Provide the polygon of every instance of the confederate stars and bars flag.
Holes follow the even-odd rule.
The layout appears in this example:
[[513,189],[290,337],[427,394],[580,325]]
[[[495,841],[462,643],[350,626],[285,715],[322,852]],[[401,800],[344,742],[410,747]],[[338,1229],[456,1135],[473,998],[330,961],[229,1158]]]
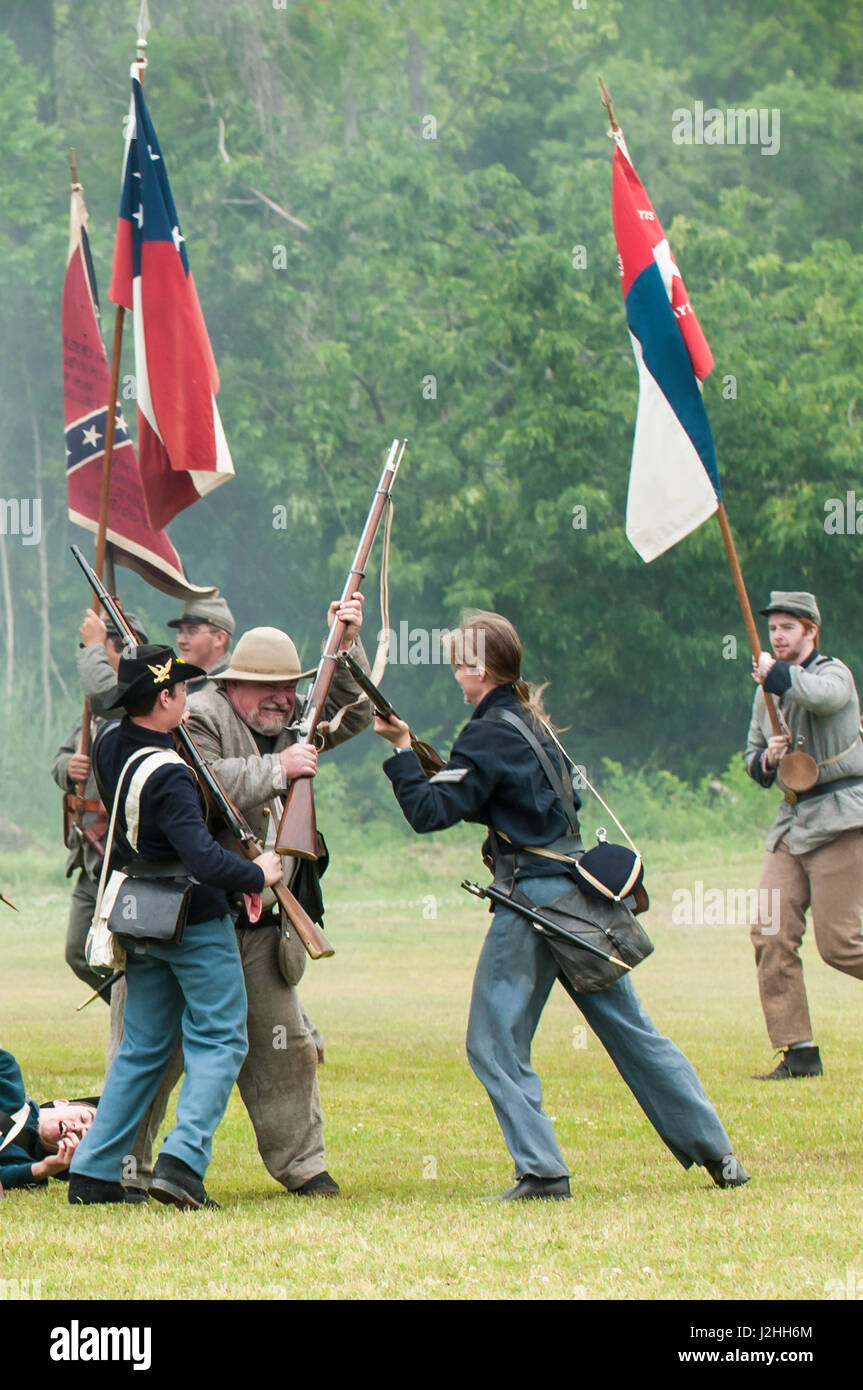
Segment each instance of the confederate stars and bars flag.
[[133,65],[131,106],[128,121],[122,192],[109,298],[133,312],[138,414],[138,452],[151,526],[161,529],[175,515],[233,475],[233,465],[216,404],[219,379],[158,140]]
[[[97,532],[110,380],[107,359],[99,325],[99,309],[96,282],[86,229],[87,213],[80,184],[75,183],[71,193],[70,238],[62,306],[64,403],[69,519],[87,529]],[[137,572],[155,587],[182,600],[213,593],[213,588],[196,586],[188,581],[179,556],[165,532],[150,528],[140,472],[120,406],[116,401],[116,423],[107,532],[116,561]]]
[[635,171],[619,126],[610,131],[616,143],[613,165],[612,213],[626,314],[639,377],[639,396],[626,515],[626,535],[645,562],[652,560],[708,519],[717,510],[721,496],[712,432],[702,398],[701,383],[715,364],[660,222]]

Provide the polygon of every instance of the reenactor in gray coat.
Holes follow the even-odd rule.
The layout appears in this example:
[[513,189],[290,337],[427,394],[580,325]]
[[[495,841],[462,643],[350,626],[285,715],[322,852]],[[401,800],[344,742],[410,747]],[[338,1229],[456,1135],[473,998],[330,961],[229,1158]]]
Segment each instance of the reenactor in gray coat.
[[[752,672],[760,687],[755,696],[745,756],[749,775],[762,786],[783,785],[783,761],[792,753],[804,752],[812,758],[811,785],[807,790],[786,790],[768,838],[759,896],[759,920],[751,927],[760,995],[770,1041],[783,1055],[775,1069],[756,1078],[769,1081],[822,1075],[820,1051],[814,1043],[800,956],[807,909],[811,909],[816,945],[824,962],[858,979],[863,979],[863,750],[858,696],[851,671],[838,659],[821,655],[817,650],[821,617],[814,595],[800,591],[773,591],[763,614],[768,616],[773,657],[763,651]],[[785,730],[777,736],[772,730],[763,696],[765,691],[774,695]],[[774,921],[773,902],[778,901],[778,922]]]
[[[78,876],[73,893],[65,947],[65,960],[75,974],[93,990],[104,984],[104,976],[94,973],[87,964],[84,949],[95,906],[98,881],[102,863],[102,841],[107,828],[107,819],[91,769],[89,755],[79,752],[81,725],[80,720],[56,753],[52,766],[52,777],[64,793],[74,792],[79,783],[84,783],[84,806],[67,843],[70,852],[66,864],[66,876],[70,877],[78,870]],[[113,686],[124,641],[112,626],[107,626],[90,611],[81,627],[82,646],[78,650],[77,663],[84,693],[88,699],[94,671],[102,672],[104,681]],[[98,703],[91,722],[91,741],[104,710]],[[128,614],[130,624],[138,631],[140,626],[133,614]],[[100,996],[108,1002],[109,990]]]
[[187,602],[179,618],[170,620],[166,626],[177,630],[177,647],[180,657],[185,661],[204,668],[208,676],[187,682],[187,694],[191,695],[206,686],[207,679],[215,677],[229,667],[231,656],[230,643],[236,624],[228,604],[217,589],[210,598],[196,598]]

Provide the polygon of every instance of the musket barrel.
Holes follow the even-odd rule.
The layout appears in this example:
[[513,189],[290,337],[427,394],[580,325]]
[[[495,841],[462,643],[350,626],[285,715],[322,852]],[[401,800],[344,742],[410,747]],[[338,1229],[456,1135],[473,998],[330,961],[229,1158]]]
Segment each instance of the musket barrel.
[[[313,794],[311,790],[311,778],[294,778],[289,787],[275,842],[275,849],[279,854],[315,860],[318,856]],[[341,596],[341,603],[347,603],[358,591],[383,513],[390,496],[407,441],[393,439]],[[336,619],[330,629],[311,689],[308,695],[300,722],[301,730],[298,743],[309,744],[314,742],[316,728],[329,692],[346,626],[343,621]]]

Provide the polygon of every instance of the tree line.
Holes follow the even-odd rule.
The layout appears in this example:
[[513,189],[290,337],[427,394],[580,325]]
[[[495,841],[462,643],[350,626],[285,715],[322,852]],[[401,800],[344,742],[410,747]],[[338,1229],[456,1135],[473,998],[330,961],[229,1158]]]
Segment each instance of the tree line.
[[[146,95],[162,144],[222,382],[219,402],[238,476],[170,528],[193,579],[221,586],[243,627],[265,622],[287,628],[309,654],[318,650],[327,600],[339,592],[391,437],[410,437],[397,489],[391,572],[391,625],[419,631],[452,626],[465,605],[503,610],[525,635],[528,677],[551,682],[546,700],[583,762],[604,752],[630,767],[650,763],[693,777],[724,767],[743,738],[751,693],[748,646],[714,522],[645,567],[622,532],[638,385],[621,300],[610,214],[611,144],[595,81],[599,71],[610,86],[635,164],[661,218],[717,363],[705,386],[725,496],[755,608],[773,587],[815,589],[824,610],[823,645],[863,673],[860,594],[861,176],[856,151],[863,124],[861,3],[726,4],[716,13],[675,0],[618,0],[577,6],[554,0],[402,0],[387,6],[195,0],[171,7],[152,2]],[[59,315],[67,233],[68,145],[76,148],[105,313],[137,3],[41,1],[7,7],[0,40],[0,334],[0,499],[41,498],[42,541],[35,545],[0,525],[0,612],[7,698],[27,679],[34,720],[69,719],[77,700],[73,666],[77,624],[86,599],[67,544],[83,536],[65,517]],[[444,675],[406,662],[390,668],[387,688],[425,737],[446,741],[462,710]],[[695,106],[779,112],[778,146],[675,140]],[[157,633],[177,608],[120,570],[120,591]],[[127,334],[124,410],[133,417],[134,366]]]

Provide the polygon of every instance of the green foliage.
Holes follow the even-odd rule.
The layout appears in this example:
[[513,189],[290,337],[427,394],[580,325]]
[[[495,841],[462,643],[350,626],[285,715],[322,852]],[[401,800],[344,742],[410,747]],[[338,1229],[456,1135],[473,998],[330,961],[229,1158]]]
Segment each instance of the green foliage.
[[[392,620],[430,628],[451,625],[465,604],[501,608],[523,631],[528,676],[551,681],[549,708],[572,732],[579,761],[610,755],[626,767],[665,766],[692,783],[726,765],[742,741],[750,698],[747,645],[720,541],[712,522],[646,568],[623,537],[623,519],[638,385],[619,292],[609,206],[611,148],[594,76],[604,72],[635,161],[666,228],[718,363],[705,388],[731,522],[754,600],[773,587],[813,587],[825,610],[824,646],[860,668],[863,655],[858,536],[825,533],[825,504],[859,485],[861,385],[860,4],[728,4],[710,18],[683,0],[572,6],[511,0],[407,0],[274,9],[255,0],[194,0],[160,12],[150,36],[147,87],[222,378],[220,401],[238,478],[176,520],[171,531],[193,577],[220,584],[243,627],[267,622],[288,628],[307,652],[317,650],[327,600],[340,589],[389,439],[405,433],[411,440],[398,486],[392,569]],[[96,272],[107,286],[136,5],[54,4],[53,125],[38,120],[38,83],[6,40],[0,46],[4,167],[0,174],[0,323],[24,345],[0,364],[6,426],[0,475],[7,495],[27,479],[32,422],[13,409],[31,387],[53,472],[45,487],[58,667],[70,683],[76,616],[84,597],[65,553],[57,317],[64,234],[65,145],[75,144],[89,203]],[[698,102],[781,111],[781,149],[768,158],[756,146],[675,145],[672,112]],[[392,668],[394,698],[429,735],[449,737],[460,714],[442,673]],[[21,659],[35,661],[38,591],[34,559],[17,546],[12,552]],[[122,593],[158,627],[173,609],[122,573]],[[286,507],[287,530],[273,529],[274,507]],[[577,506],[587,508],[585,528],[572,525]],[[134,371],[128,333],[123,372]]]

